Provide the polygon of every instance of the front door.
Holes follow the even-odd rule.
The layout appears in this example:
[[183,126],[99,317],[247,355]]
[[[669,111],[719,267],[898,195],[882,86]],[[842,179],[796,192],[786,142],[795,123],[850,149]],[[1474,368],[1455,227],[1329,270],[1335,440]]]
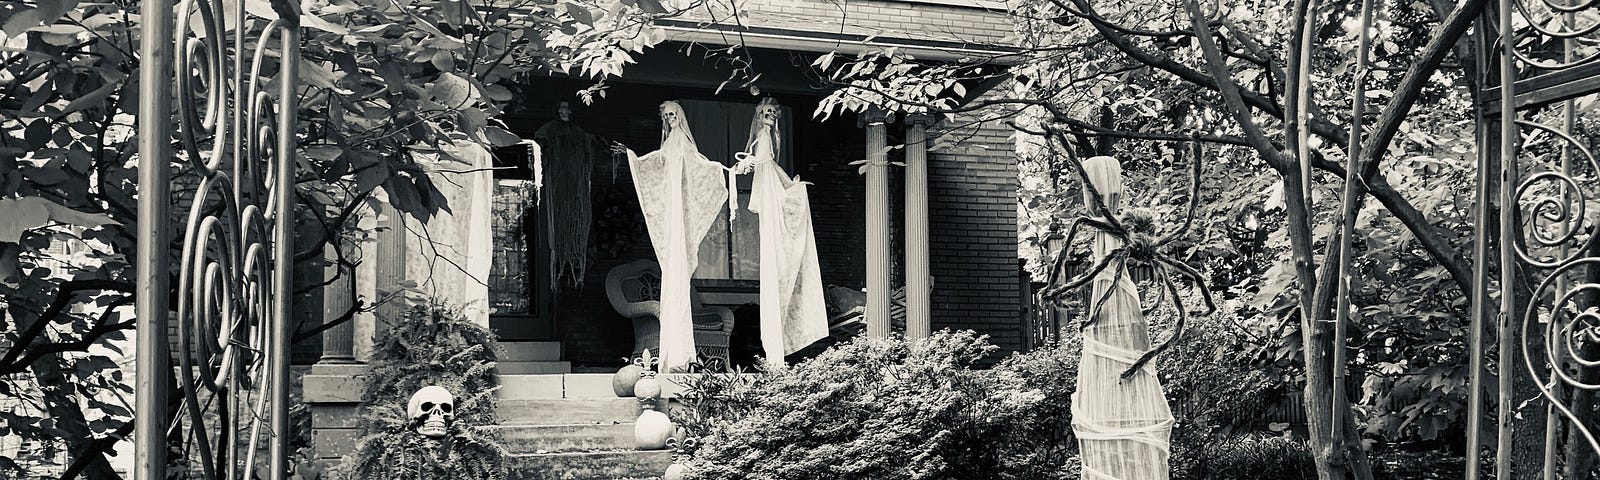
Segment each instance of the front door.
[[[559,335],[555,321],[555,295],[551,287],[549,253],[539,221],[540,215],[534,182],[516,169],[497,170],[491,220],[493,232],[493,262],[489,279],[490,327],[502,341],[558,341]],[[507,152],[497,152],[500,159],[516,156]]]

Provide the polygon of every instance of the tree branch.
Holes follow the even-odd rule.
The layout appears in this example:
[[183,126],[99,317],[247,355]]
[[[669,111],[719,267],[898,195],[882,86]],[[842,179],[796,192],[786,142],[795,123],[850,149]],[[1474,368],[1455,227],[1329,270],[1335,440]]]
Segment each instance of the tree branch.
[[1366,179],[1376,173],[1380,162],[1399,128],[1420,96],[1420,92],[1451,50],[1481,12],[1488,0],[1466,0],[1451,12],[1441,25],[1436,28],[1422,54],[1414,61],[1396,89],[1394,95],[1385,106],[1366,142],[1362,147],[1361,176]]
[[32,346],[26,349],[28,353],[21,359],[11,363],[0,363],[0,375],[8,375],[22,372],[36,361],[48,355],[71,351],[85,351],[107,334],[121,330],[129,330],[135,328],[136,320],[131,320],[110,324],[104,323],[116,308],[130,304],[134,301],[135,296],[129,295],[120,298],[107,305],[105,311],[97,318],[96,323],[77,340],[62,342],[50,342]]
[[[1286,156],[1270,142],[1252,116],[1246,101],[1233,81],[1207,27],[1199,7],[1191,1],[1189,6],[1192,24],[1200,47],[1218,91],[1222,94],[1226,108],[1231,112],[1246,134],[1246,139],[1262,156],[1265,161],[1276,170],[1283,172],[1292,167],[1292,160]],[[1081,2],[1085,0],[1074,0]]]
[[[58,289],[55,297],[46,309],[20,332],[15,342],[8,351],[4,358],[0,358],[1,371],[5,371],[18,364],[17,359],[23,355],[25,351],[32,349],[32,343],[40,337],[48,325],[54,321],[72,303],[72,299],[78,292],[97,291],[116,291],[132,295],[135,289],[133,284],[123,281],[100,279],[84,279],[63,281]],[[26,368],[27,363],[22,363],[22,368]],[[11,373],[22,371],[19,369]]]

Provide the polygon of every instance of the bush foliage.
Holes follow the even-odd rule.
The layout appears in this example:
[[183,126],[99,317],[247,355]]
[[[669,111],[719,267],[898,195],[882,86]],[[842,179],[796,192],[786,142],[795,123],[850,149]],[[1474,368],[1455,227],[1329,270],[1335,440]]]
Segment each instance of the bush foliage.
[[[1060,467],[1071,459],[1059,412],[1066,410],[1068,399],[1057,395],[1071,372],[1050,370],[1063,364],[1057,360],[1009,361],[999,368],[979,370],[972,367],[997,349],[972,332],[940,332],[921,342],[862,338],[830,349],[814,359],[741,382],[720,382],[712,400],[693,405],[706,420],[704,441],[694,458],[689,478],[700,479],[970,479],[1075,478]],[[1035,436],[1046,429],[1051,435]]]
[[[363,394],[360,423],[360,438],[355,454],[347,457],[331,478],[437,479],[442,478],[505,479],[506,473],[504,462],[505,452],[485,427],[497,423],[494,412],[495,340],[490,330],[464,319],[456,309],[435,304],[413,306],[386,332],[374,348]],[[445,439],[436,441],[421,436],[407,417],[407,403],[414,392],[427,385],[439,385],[455,395],[455,415]]]

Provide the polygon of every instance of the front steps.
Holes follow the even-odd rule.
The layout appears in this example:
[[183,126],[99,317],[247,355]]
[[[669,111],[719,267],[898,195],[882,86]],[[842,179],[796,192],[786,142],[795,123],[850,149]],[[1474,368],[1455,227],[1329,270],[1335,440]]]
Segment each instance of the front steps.
[[501,375],[563,374],[572,372],[571,362],[561,361],[562,349],[560,342],[548,341],[530,341],[526,342],[499,342],[497,370]]
[[634,449],[633,423],[641,411],[636,398],[617,398],[611,388],[612,374],[501,374],[497,400],[497,415],[502,423],[494,428],[504,446],[512,456],[508,463],[511,480],[610,480],[626,478],[652,478],[660,476],[671,462],[671,451],[639,451]]
[[[641,411],[636,398],[616,398],[611,387],[612,373],[570,373],[570,364],[560,361],[562,354],[559,342],[502,342],[498,352],[499,368],[496,414],[502,424],[493,427],[510,455],[508,465],[513,480],[586,480],[649,479],[659,477],[670,464],[671,453],[667,451],[634,451],[633,424]],[[318,364],[302,378],[304,400],[311,408],[316,457],[326,465],[338,464],[341,456],[351,454],[357,443],[359,401],[369,366],[362,364]],[[662,384],[665,396],[676,396],[681,375],[663,375]]]

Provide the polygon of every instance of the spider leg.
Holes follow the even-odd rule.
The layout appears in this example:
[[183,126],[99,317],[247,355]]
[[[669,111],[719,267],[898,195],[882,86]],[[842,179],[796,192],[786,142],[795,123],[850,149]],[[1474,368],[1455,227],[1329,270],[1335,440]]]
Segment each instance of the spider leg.
[[[1141,308],[1141,314],[1148,316],[1155,311],[1166,302],[1167,292],[1165,288],[1158,284],[1156,289],[1158,296],[1147,308]],[[1156,270],[1164,270],[1165,267],[1161,264],[1152,262],[1151,266],[1152,270],[1152,281],[1156,275],[1165,274],[1164,272],[1159,272]]]
[[1188,315],[1176,286],[1166,274],[1164,270],[1157,272],[1164,287],[1169,290],[1175,305],[1177,313],[1177,320],[1172,333],[1162,344],[1148,351],[1132,364],[1121,374],[1121,378],[1126,379],[1130,378],[1148,362],[1175,344],[1182,336]]
[[1203,275],[1192,267],[1188,265],[1170,258],[1164,255],[1157,256],[1157,261],[1176,270],[1182,276],[1188,279],[1200,292],[1206,308],[1203,312],[1197,313],[1200,315],[1208,315],[1215,312],[1217,309],[1214,303],[1209,287],[1206,286]]
[[1199,202],[1201,165],[1201,148],[1199,142],[1195,141],[1191,146],[1191,152],[1193,159],[1190,175],[1190,182],[1189,203],[1183,225],[1179,228],[1159,238],[1156,243],[1157,246],[1165,245],[1187,231],[1192,225]]
[[[1082,187],[1088,194],[1088,203],[1089,211],[1106,219],[1106,223],[1110,224],[1118,231],[1124,230],[1119,222],[1113,215],[1109,207],[1105,204],[1102,196],[1099,191],[1088,177],[1084,167],[1071,148],[1065,148],[1067,161],[1078,174]],[[1069,145],[1065,138],[1059,136],[1059,133],[1053,133],[1063,145]]]
[[1081,226],[1085,224],[1084,217],[1079,217],[1073,221],[1069,228],[1061,251],[1057,253],[1047,279],[1051,282],[1057,281],[1066,261],[1068,252],[1071,248],[1074,240]]
[[[1119,262],[1109,287],[1094,304],[1082,325],[1084,327],[1091,325],[1102,309],[1117,289],[1117,286],[1124,277],[1128,269],[1125,261]],[[1120,260],[1126,258],[1126,252],[1119,250],[1107,256],[1108,260],[1115,258]]]
[[1071,290],[1082,286],[1092,279],[1099,273],[1105,269],[1114,256],[1118,255],[1122,250],[1118,249],[1111,252],[1092,267],[1088,272],[1068,281],[1048,289],[1041,294],[1048,298],[1054,298]]

